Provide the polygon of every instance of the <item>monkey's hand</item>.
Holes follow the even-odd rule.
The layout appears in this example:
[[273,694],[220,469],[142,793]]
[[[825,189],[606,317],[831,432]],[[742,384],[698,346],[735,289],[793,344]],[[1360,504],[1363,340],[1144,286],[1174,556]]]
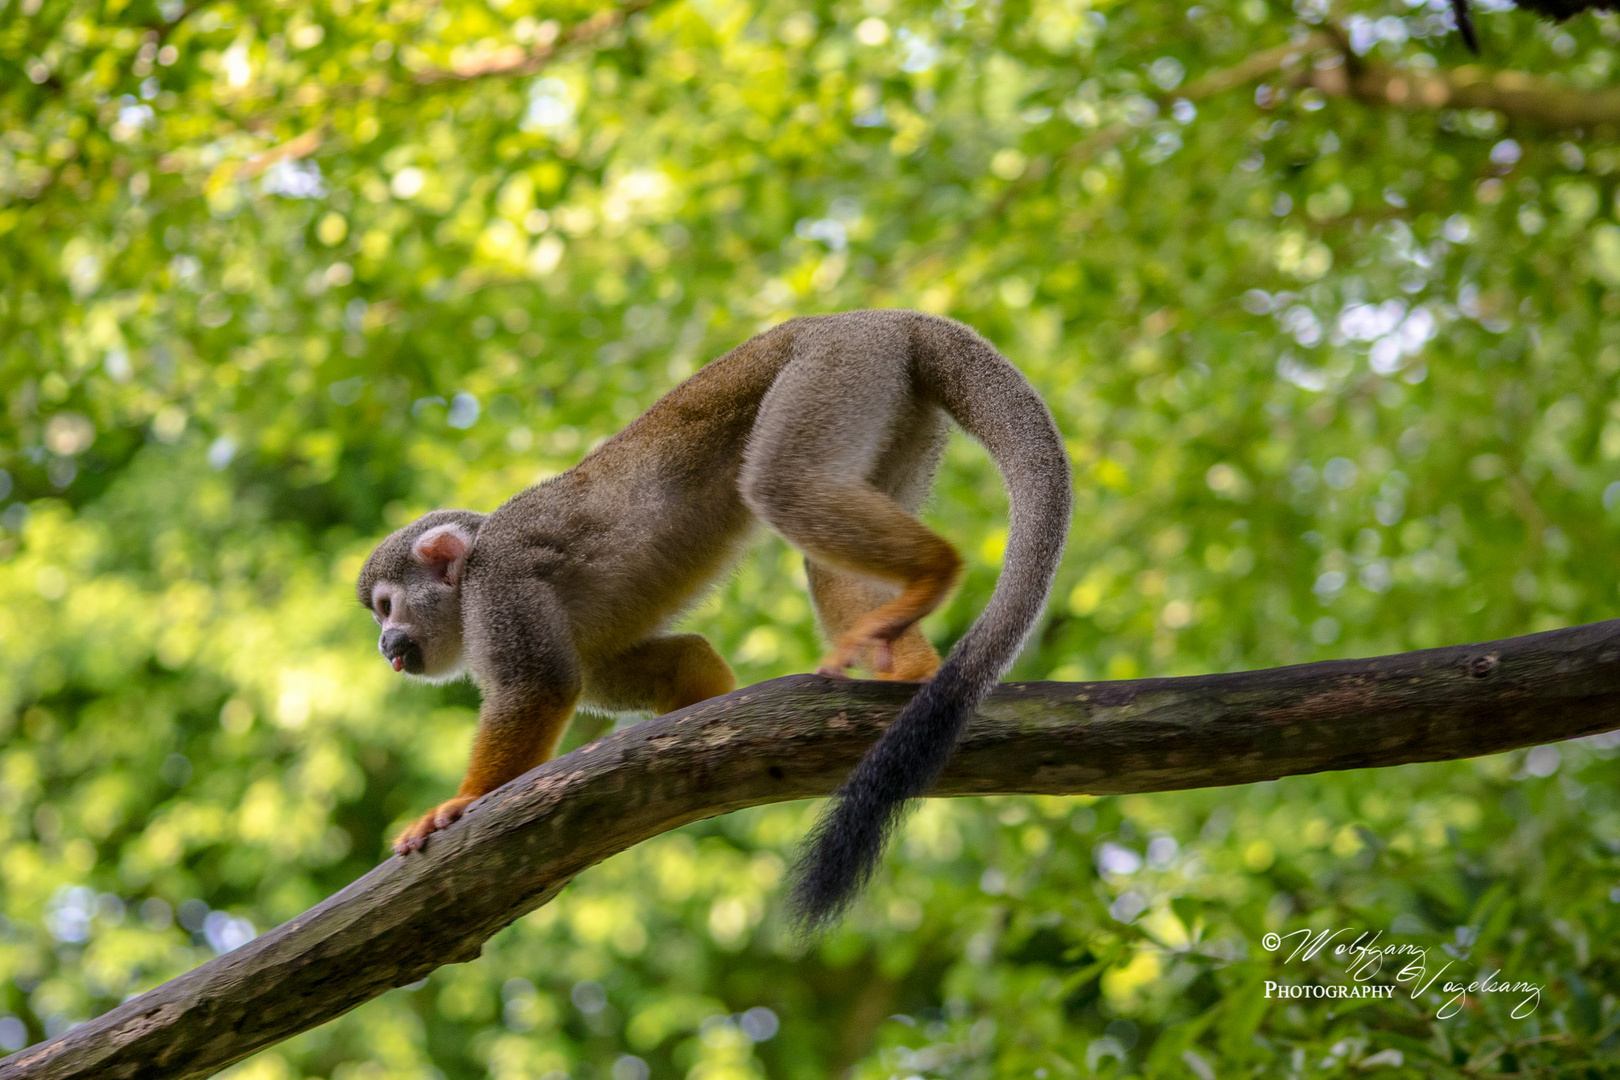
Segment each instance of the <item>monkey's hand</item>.
[[445,828],[460,818],[468,805],[475,800],[476,796],[459,796],[441,804],[434,810],[427,813],[398,835],[392,848],[396,854],[403,855],[420,850],[425,846],[429,835]]

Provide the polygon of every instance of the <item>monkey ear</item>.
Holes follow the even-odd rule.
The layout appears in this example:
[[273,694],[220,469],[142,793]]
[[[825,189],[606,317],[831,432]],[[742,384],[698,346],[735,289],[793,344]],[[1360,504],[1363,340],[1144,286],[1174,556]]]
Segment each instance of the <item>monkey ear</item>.
[[429,569],[439,581],[453,585],[458,584],[471,540],[466,531],[456,524],[445,524],[428,530],[416,539],[412,547],[412,554],[418,561]]

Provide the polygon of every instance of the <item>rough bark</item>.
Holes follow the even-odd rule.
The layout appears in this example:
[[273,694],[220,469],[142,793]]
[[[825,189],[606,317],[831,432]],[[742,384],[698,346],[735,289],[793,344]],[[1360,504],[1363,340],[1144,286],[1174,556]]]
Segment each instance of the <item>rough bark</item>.
[[[633,844],[691,821],[750,806],[828,794],[912,692],[909,686],[794,676],[765,683],[629,728],[541,766],[486,797],[421,855],[389,860],[302,916],[69,1032],[0,1061],[0,1080],[201,1078],[446,964],[473,960],[489,936],[554,896],[581,870]],[[1619,620],[1483,644],[1241,673],[1103,683],[1007,683],[985,702],[935,794],[1145,792],[1254,782],[1303,773],[1475,756],[1620,728],[1620,624]]]

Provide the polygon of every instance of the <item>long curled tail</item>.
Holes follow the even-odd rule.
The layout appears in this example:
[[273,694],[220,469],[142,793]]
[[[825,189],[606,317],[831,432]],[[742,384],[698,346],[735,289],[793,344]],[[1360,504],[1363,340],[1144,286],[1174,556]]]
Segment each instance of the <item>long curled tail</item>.
[[958,323],[929,317],[920,319],[914,337],[921,376],[955,421],[985,446],[1001,471],[1010,497],[1011,515],[1003,572],[983,613],[962,638],[931,681],[923,685],[837,791],[831,806],[811,831],[794,870],[791,903],[802,927],[812,934],[838,919],[873,873],[908,800],[926,794],[943,770],[970,716],[1011,665],[1043,611],[1064,544],[1071,514],[1070,463],[1049,410],[1021,374],[978,334]]

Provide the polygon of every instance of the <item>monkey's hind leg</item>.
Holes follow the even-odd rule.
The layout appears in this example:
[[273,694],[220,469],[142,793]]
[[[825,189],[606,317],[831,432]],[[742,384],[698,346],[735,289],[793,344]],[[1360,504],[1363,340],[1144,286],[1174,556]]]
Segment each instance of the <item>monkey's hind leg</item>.
[[[827,641],[837,642],[844,638],[866,614],[875,611],[895,598],[896,589],[834,570],[807,558],[806,572],[813,601]],[[879,678],[896,681],[926,681],[936,673],[940,665],[939,655],[914,623],[901,632],[891,644],[892,664],[888,671],[878,671]],[[840,674],[824,668],[823,674]]]
[[[749,507],[810,559],[828,570],[897,587],[897,594],[854,618],[839,635],[822,668],[840,672],[869,658],[879,674],[896,671],[896,644],[918,620],[938,606],[958,579],[962,563],[953,547],[914,517],[946,435],[945,418],[937,407],[919,396],[911,378],[908,340],[885,313],[863,313],[864,317],[813,323],[800,333],[795,355],[762,401],[740,477],[740,490]],[[855,606],[834,601],[837,623]],[[906,645],[908,669],[916,668],[915,647]]]
[[700,634],[680,634],[652,638],[606,660],[586,663],[585,698],[592,703],[614,711],[649,709],[660,715],[732,691],[737,681],[729,666]]
[[898,596],[861,616],[838,637],[819,670],[833,674],[857,665],[870,655],[872,669],[882,675],[895,670],[897,642],[946,597],[960,576],[962,561],[951,546],[879,492],[844,489],[835,496],[842,509],[841,518],[829,518],[827,526],[785,535],[815,560],[847,572],[897,582],[901,587]]

